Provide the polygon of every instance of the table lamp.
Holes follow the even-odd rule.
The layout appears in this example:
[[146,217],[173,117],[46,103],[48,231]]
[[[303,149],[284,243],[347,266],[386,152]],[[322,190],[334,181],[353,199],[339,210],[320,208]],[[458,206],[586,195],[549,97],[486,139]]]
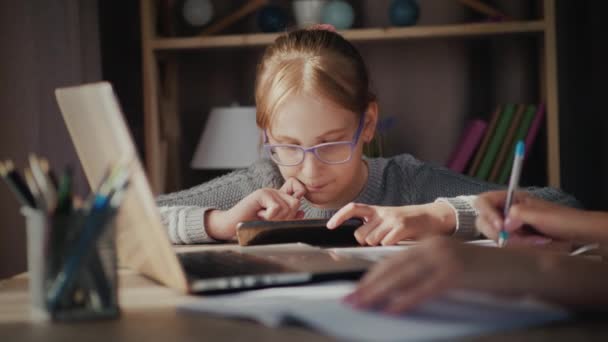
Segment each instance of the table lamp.
[[249,166],[260,157],[261,135],[256,123],[256,107],[231,106],[233,107],[214,107],[210,113],[191,162],[191,167],[195,169],[235,169]]

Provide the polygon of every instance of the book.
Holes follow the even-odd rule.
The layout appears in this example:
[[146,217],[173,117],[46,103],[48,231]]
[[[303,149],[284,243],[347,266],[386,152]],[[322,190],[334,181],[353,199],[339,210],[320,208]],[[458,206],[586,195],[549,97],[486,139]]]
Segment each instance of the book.
[[[538,113],[537,109],[535,105],[529,105],[527,108],[521,123],[519,126],[513,141],[509,148],[508,152],[509,152],[504,164],[501,169],[500,174],[497,180],[497,183],[502,184],[506,184],[510,175],[513,162],[513,157],[515,146],[518,141],[526,139],[534,119],[538,117]],[[529,146],[526,142],[525,148],[528,150]],[[529,154],[525,153],[524,158]]]
[[328,220],[324,219],[303,219],[301,220],[291,220],[271,221],[257,220],[240,222],[237,226],[236,234],[239,245],[244,246],[253,245],[287,243],[300,242],[315,245],[346,245],[353,246],[359,244],[354,235],[355,230],[364,223],[358,219],[349,219],[337,228],[331,230],[326,227]]
[[447,164],[448,168],[456,172],[460,173],[464,172],[468,163],[482,139],[488,124],[483,120],[477,119],[470,122],[469,123],[463,133]]
[[[529,149],[532,145],[537,135],[544,118],[545,114],[545,106],[542,102],[539,106],[534,119],[531,124],[527,135],[525,139],[525,143],[526,149]],[[528,154],[526,152],[526,157]]]
[[500,173],[501,168],[505,161],[505,159],[511,150],[511,145],[513,145],[514,138],[525,112],[527,106],[524,104],[518,104],[516,111],[508,130],[503,143],[500,148],[496,159],[490,173],[488,180],[494,183],[498,180]]
[[490,139],[496,127],[497,122],[501,112],[502,112],[502,106],[499,105],[495,110],[492,115],[491,119],[486,130],[486,132],[469,170],[468,175],[472,177],[475,176],[482,158],[484,154]]
[[494,133],[491,138],[486,151],[483,157],[475,177],[482,180],[487,180],[491,168],[496,158],[500,146],[503,142],[509,126],[514,114],[515,108],[515,104],[507,104],[505,107],[499,119]]

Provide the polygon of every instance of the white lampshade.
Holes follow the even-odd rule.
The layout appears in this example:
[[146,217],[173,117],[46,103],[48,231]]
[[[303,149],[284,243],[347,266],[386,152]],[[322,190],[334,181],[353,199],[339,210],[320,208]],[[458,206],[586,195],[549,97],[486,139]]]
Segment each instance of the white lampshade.
[[197,169],[233,169],[246,167],[250,165],[260,157],[260,132],[256,125],[256,107],[249,107],[232,106],[234,107],[216,107],[211,110],[191,163],[191,167]]

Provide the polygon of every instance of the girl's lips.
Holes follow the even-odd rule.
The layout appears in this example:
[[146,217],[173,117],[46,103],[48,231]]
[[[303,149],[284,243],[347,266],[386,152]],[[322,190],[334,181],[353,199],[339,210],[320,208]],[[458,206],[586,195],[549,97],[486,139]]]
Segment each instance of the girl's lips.
[[327,184],[322,184],[320,185],[306,185],[306,188],[308,192],[318,192],[322,190]]

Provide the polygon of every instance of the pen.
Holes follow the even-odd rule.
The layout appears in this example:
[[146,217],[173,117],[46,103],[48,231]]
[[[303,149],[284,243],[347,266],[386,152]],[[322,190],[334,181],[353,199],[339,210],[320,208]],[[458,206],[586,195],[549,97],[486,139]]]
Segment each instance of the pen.
[[29,189],[35,200],[35,206],[34,208],[42,211],[46,211],[45,201],[44,200],[37,184],[35,181],[31,171],[28,167],[24,171],[24,177],[27,185]]
[[41,167],[45,173],[48,177],[48,182],[49,180],[50,185],[52,185],[55,190],[57,190],[59,186],[59,182],[57,177],[53,170],[49,165],[48,159],[44,158],[39,158],[40,163]]
[[[507,196],[503,212],[505,219],[508,215],[510,208],[512,204],[514,192],[518,185],[521,173],[525,151],[525,147],[524,143],[521,139],[516,145],[514,159],[510,178],[507,192]],[[508,238],[508,232],[504,228],[504,224],[503,227],[499,233],[498,243],[499,247],[503,247],[506,243]]]
[[57,198],[57,207],[54,214],[69,214],[72,209],[72,181],[73,173],[72,168],[68,166],[65,170],[59,182]]
[[11,160],[4,162],[5,163],[0,162],[0,175],[5,181],[9,187],[14,193],[22,205],[32,208],[35,208],[36,206],[35,200],[32,194],[28,188],[20,174],[14,169],[14,165]]
[[29,157],[30,166],[33,177],[37,184],[43,200],[44,200],[45,206],[44,207],[47,212],[53,211],[56,205],[57,199],[57,195],[56,191],[49,178],[48,173],[48,168],[45,172],[39,158],[36,155],[32,154]]

